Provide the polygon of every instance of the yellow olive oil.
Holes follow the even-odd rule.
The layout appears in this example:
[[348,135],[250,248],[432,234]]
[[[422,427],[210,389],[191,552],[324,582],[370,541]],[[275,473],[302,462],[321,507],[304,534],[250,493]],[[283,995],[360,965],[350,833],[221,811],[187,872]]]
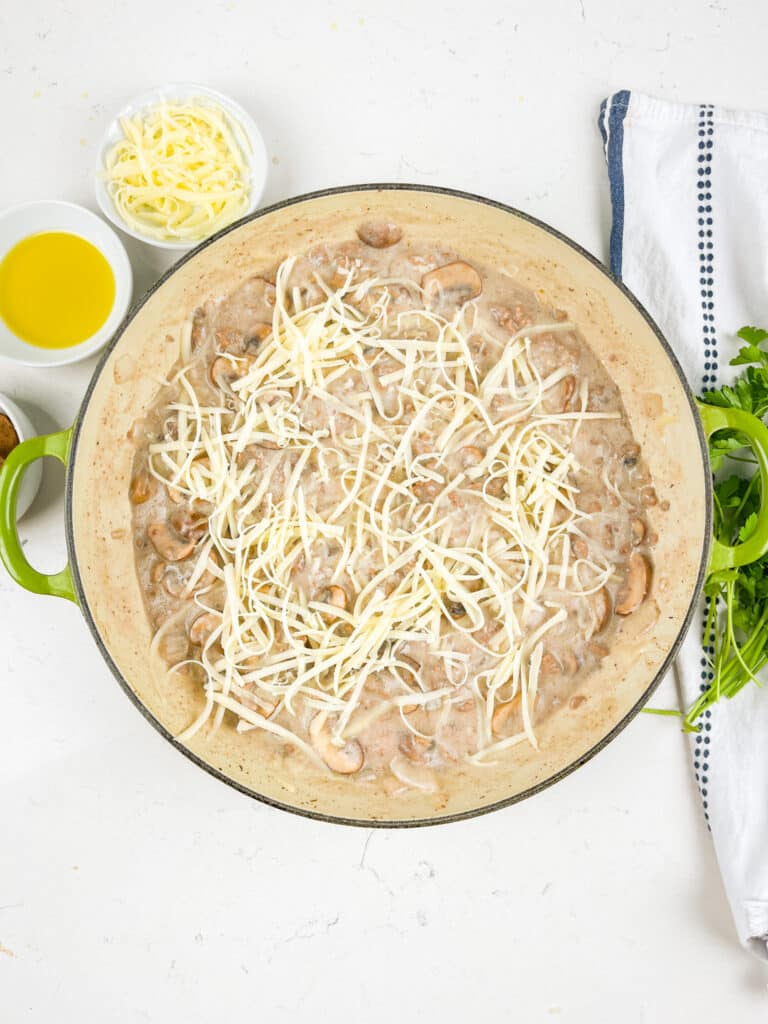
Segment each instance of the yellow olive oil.
[[66,232],[42,232],[27,237],[11,248],[0,263],[0,316],[7,326],[17,337],[34,346],[51,349],[59,349],[74,346],[88,339],[99,330],[108,318],[115,299],[115,278],[108,261],[94,245],[78,235]]

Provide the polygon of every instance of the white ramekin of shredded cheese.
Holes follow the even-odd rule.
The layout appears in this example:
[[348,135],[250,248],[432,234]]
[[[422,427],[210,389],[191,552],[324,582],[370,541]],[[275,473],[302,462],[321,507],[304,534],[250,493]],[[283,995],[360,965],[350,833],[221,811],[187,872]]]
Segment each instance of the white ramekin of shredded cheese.
[[112,122],[102,142],[95,181],[96,197],[103,214],[125,233],[158,249],[174,250],[179,254],[192,248],[222,228],[255,210],[262,196],[267,176],[267,152],[255,122],[241,106],[215,90],[192,83],[171,83],[138,95],[122,108]]

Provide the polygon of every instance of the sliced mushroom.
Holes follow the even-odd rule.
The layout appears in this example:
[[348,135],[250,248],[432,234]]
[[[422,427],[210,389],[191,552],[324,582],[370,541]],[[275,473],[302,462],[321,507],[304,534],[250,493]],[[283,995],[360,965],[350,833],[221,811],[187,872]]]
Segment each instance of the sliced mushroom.
[[137,505],[145,503],[150,497],[154,491],[155,487],[154,480],[146,470],[140,470],[132,479],[130,483],[129,494],[132,504]]
[[331,585],[325,593],[323,598],[324,602],[335,608],[342,610],[346,610],[347,606],[347,595],[343,587],[336,585]]
[[634,468],[637,464],[640,454],[641,449],[637,443],[631,442],[623,445],[620,451],[623,465],[628,469]]
[[559,674],[562,672],[562,668],[559,662],[555,656],[548,652],[543,655],[541,660],[539,672],[543,676]]
[[644,556],[636,552],[630,556],[628,576],[625,584],[618,596],[615,608],[617,614],[624,616],[629,615],[637,609],[644,599],[647,593],[650,580],[650,567]]
[[571,543],[571,548],[576,558],[585,559],[588,554],[588,547],[586,543],[582,538],[576,537]]
[[212,362],[209,372],[209,378],[213,386],[221,390],[229,390],[230,381],[236,376],[232,362],[225,357],[219,356]]
[[575,655],[572,650],[566,650],[561,653],[563,672],[569,676],[573,676],[579,672],[579,663]]
[[[348,287],[351,284],[350,279],[350,273],[349,269],[337,268],[332,274],[329,282],[332,288],[337,290]],[[358,303],[358,308],[362,308],[361,303]]]
[[442,489],[441,484],[433,480],[422,480],[413,484],[412,490],[417,499],[421,502],[428,503],[434,501],[438,496]]
[[214,387],[226,392],[231,390],[231,383],[234,379],[244,376],[251,367],[254,356],[247,356],[235,362],[224,356],[219,356],[212,363],[209,372],[209,378]]
[[242,334],[239,330],[232,328],[225,328],[214,331],[214,339],[216,350],[224,352],[238,352],[242,350],[243,339]]
[[466,609],[463,603],[450,600],[446,602],[446,608],[451,618],[456,619],[464,617],[467,614]]
[[340,746],[334,742],[327,724],[327,713],[319,712],[312,720],[309,727],[309,735],[312,746],[328,767],[333,771],[339,774],[354,774],[362,768],[364,760],[363,748],[357,740],[351,740]]
[[394,776],[407,786],[427,792],[434,792],[438,789],[434,774],[429,768],[424,765],[411,762],[402,754],[398,753],[392,759],[390,763],[390,770]]
[[[421,683],[421,667],[415,657],[409,657],[408,654],[397,654],[397,661],[406,663],[406,674],[411,676],[417,683]],[[399,707],[403,715],[412,715],[420,706],[416,703],[405,703]],[[405,685],[412,685],[409,682]]]
[[[150,576],[153,582],[160,584],[169,596],[177,599],[190,595],[188,591],[192,567],[189,563],[185,566],[158,561],[151,569]],[[216,578],[209,568],[206,568],[194,586],[194,593],[207,589],[216,582]],[[217,551],[211,550],[209,557],[209,563],[219,566],[220,562]]]
[[469,264],[463,261],[456,261],[437,268],[429,272],[422,277],[421,285],[428,301],[434,302],[445,294],[463,303],[478,296],[482,290],[482,281],[478,272]]
[[194,539],[187,540],[181,538],[174,534],[166,522],[156,522],[149,525],[147,532],[149,538],[158,554],[167,562],[178,562],[188,558],[194,549],[196,543]]
[[194,620],[189,630],[189,638],[192,643],[200,646],[204,645],[212,634],[219,626],[221,621],[220,616],[213,613],[205,613]]
[[631,530],[631,537],[633,546],[639,546],[645,538],[646,534],[646,527],[644,521],[638,518],[634,518],[631,522],[630,528]]
[[[398,661],[405,663],[415,680],[419,681],[421,676],[421,665],[413,658],[409,656],[400,654],[398,657]],[[404,713],[411,713],[410,711],[406,711],[405,707],[415,709],[416,705],[410,705],[410,704],[403,707]]]
[[593,595],[593,609],[595,616],[595,624],[594,633],[600,633],[605,627],[611,614],[611,603],[609,594],[605,588],[602,588]]
[[641,504],[645,507],[650,507],[658,504],[658,497],[654,487],[648,486],[641,489],[640,498]]
[[248,332],[245,342],[246,349],[254,350],[258,348],[261,343],[267,339],[272,331],[272,325],[267,323],[256,323],[251,326]]
[[386,248],[396,244],[402,239],[403,231],[398,225],[387,221],[370,221],[361,224],[356,231],[357,235],[361,242],[371,247],[378,249]]
[[433,741],[426,737],[418,736],[410,732],[402,736],[399,745],[399,749],[408,760],[413,763],[426,763],[427,757]]
[[172,665],[177,664],[182,661],[187,657],[189,646],[187,638],[181,630],[172,630],[163,635],[159,641],[158,646],[158,652],[160,656],[167,664]]
[[257,306],[262,301],[268,306],[274,306],[276,299],[276,288],[274,282],[259,276],[254,276],[246,281],[242,287],[242,291],[249,306]]
[[253,695],[241,693],[238,698],[240,702],[266,719],[272,718],[279,705],[279,701],[273,698],[269,701],[265,700],[261,695]]
[[579,663],[572,651],[566,651],[561,655],[563,664],[563,668],[566,674],[573,675],[579,670]]
[[179,508],[172,513],[170,517],[171,524],[178,534],[185,538],[190,538],[197,541],[207,532],[209,524],[209,518],[213,509],[209,503],[195,499],[187,506]]
[[290,297],[292,307],[295,312],[299,312],[318,305],[325,301],[325,293],[319,284],[312,282],[291,289]]
[[247,445],[236,457],[236,461],[238,468],[242,468],[252,461],[254,462],[257,468],[262,468],[265,464],[265,460],[269,457],[266,453],[280,450],[278,444],[267,439],[263,439],[258,442]]
[[161,561],[158,561],[151,569],[150,576],[153,582],[161,585],[163,588],[171,597],[178,598],[182,595],[186,585],[186,581],[178,566]]
[[574,375],[569,375],[562,380],[560,388],[560,408],[563,413],[567,410],[576,388],[576,379]]
[[521,694],[519,691],[510,701],[498,705],[494,711],[492,717],[491,724],[493,732],[498,734],[504,726],[509,718],[520,709],[521,701]]
[[[194,459],[190,467],[190,473],[192,477],[193,484],[197,486],[205,485],[209,483],[212,475],[210,459],[208,456],[201,456]],[[182,495],[182,500],[186,500],[186,495]]]
[[419,454],[426,454],[434,451],[435,436],[432,432],[422,431],[415,435],[411,443],[414,453]]
[[473,445],[469,445],[461,448],[458,453],[463,468],[466,469],[479,465],[483,460],[485,456],[481,449]]

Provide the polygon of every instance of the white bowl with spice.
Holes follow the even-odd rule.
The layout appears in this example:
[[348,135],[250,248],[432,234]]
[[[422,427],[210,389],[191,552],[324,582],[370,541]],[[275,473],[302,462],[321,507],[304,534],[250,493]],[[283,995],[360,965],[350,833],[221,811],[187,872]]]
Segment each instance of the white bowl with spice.
[[73,363],[95,354],[109,341],[126,314],[132,298],[133,278],[129,259],[116,232],[99,215],[73,203],[56,200],[39,200],[13,207],[0,212],[0,356],[26,366],[55,367]]
[[[37,435],[37,431],[28,416],[8,397],[0,393],[0,472],[6,458],[18,444]],[[34,500],[41,485],[43,462],[39,458],[28,466],[21,481],[16,508],[19,519],[26,513]]]
[[119,111],[108,128],[99,151],[99,163],[94,180],[97,201],[104,215],[118,228],[146,245],[178,255],[190,250],[222,228],[257,209],[267,180],[267,151],[257,125],[244,108],[224,94],[202,85],[184,82],[169,83],[136,96]]

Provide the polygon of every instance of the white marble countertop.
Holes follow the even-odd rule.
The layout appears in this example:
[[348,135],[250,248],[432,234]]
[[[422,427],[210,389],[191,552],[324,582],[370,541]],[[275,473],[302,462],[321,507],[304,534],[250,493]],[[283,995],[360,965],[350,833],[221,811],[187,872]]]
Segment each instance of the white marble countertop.
[[[671,721],[642,716],[589,765],[531,801],[475,821],[425,830],[376,833],[309,822],[252,802],[201,772],[164,742],[131,706],[106,669],[75,606],[22,593],[0,572],[0,1017],[3,1021],[226,1022],[247,1014],[270,1024],[336,1015],[368,1022],[493,1019],[570,1024],[759,1021],[768,1015],[767,970],[738,948],[692,777],[685,740]],[[669,97],[768,109],[765,44],[768,16],[763,0],[630,0],[404,3],[336,0],[268,5],[257,2],[17,0],[0,8],[0,204],[50,196],[94,204],[89,174],[107,118],[130,96],[164,80],[196,79],[228,92],[250,109],[264,131],[272,164],[266,201],[326,186],[365,181],[410,181],[449,185],[498,198],[551,222],[601,256],[608,233],[606,182],[595,119],[600,98],[616,88],[633,87]],[[70,424],[95,363],[46,372],[0,365],[0,387],[32,413],[41,432]],[[47,466],[43,489],[22,530],[32,560],[43,569],[59,568],[64,555],[60,469]],[[138,289],[152,279],[137,263]],[[675,699],[668,683],[658,701]]]

